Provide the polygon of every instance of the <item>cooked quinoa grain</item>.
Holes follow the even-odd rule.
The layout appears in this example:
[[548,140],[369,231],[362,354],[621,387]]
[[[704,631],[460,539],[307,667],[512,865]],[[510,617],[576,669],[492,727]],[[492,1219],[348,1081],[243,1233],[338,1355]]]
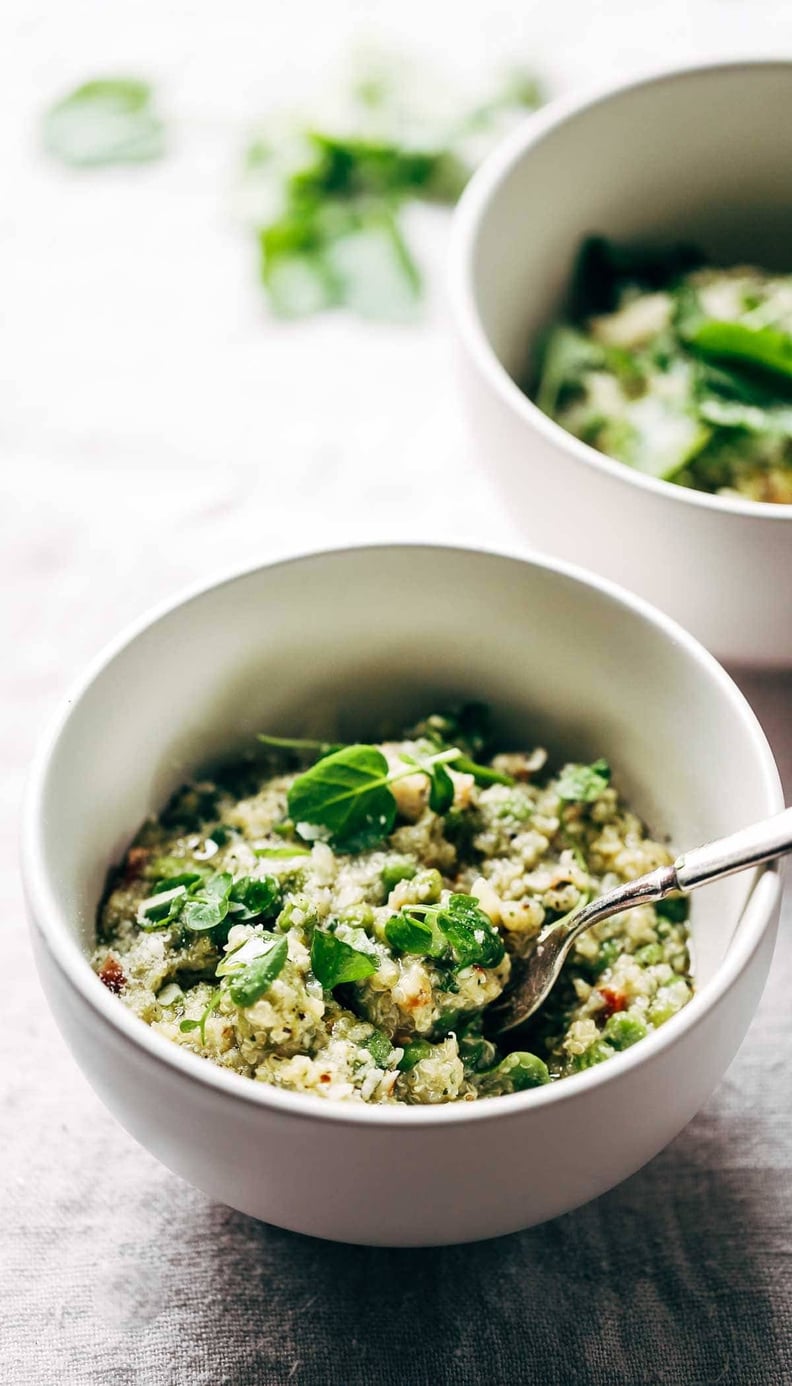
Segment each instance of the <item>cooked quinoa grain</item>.
[[[183,788],[157,821],[146,822],[112,882],[101,908],[94,969],[120,1002],[174,1043],[256,1081],[336,1100],[428,1105],[513,1092],[588,1068],[638,1041],[686,1004],[692,993],[685,906],[681,900],[637,908],[603,922],[580,939],[551,997],[519,1041],[525,1048],[507,1054],[484,1036],[484,1015],[509,981],[513,958],[529,955],[542,928],[586,900],[672,859],[620,800],[604,761],[547,773],[543,751],[509,752],[490,759],[471,710],[430,718],[400,741],[327,751],[309,770],[273,773],[277,761]],[[295,821],[294,806],[313,805],[311,820]]]

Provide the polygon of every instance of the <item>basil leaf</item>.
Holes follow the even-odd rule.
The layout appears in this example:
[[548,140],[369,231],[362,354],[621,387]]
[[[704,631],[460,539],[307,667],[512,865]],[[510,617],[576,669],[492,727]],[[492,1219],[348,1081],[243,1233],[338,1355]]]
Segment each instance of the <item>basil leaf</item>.
[[554,416],[566,391],[580,387],[585,374],[602,366],[604,362],[604,353],[602,348],[592,341],[580,330],[566,325],[557,325],[547,333],[542,354],[539,381],[535,396],[536,404],[541,411],[550,416]]
[[375,1029],[372,1033],[363,1043],[362,1047],[368,1050],[377,1065],[383,1068],[387,1066],[393,1051],[393,1046],[389,1038],[381,1031]]
[[396,801],[388,786],[390,774],[388,764],[382,752],[373,746],[353,745],[325,757],[294,781],[288,796],[289,813],[298,826],[306,824],[326,829],[334,847],[347,851],[363,851],[374,846],[391,832],[396,818]]
[[325,990],[330,990],[343,983],[362,980],[377,970],[377,959],[370,954],[362,952],[345,943],[330,932],[316,929],[313,936],[311,950],[311,965],[315,976]]
[[427,1041],[422,1039],[416,1039],[404,1045],[403,1055],[397,1067],[402,1072],[409,1072],[421,1061],[431,1056],[434,1047]]
[[278,913],[281,905],[281,889],[278,881],[271,875],[262,878],[244,877],[234,883],[229,894],[229,908],[233,913],[236,922],[244,922],[262,917],[271,917]]
[[207,932],[221,924],[228,914],[230,893],[233,885],[233,876],[227,871],[208,878],[204,883],[201,891],[187,901],[181,915],[181,921],[188,930],[196,933]]
[[408,764],[412,765],[426,774],[430,782],[429,806],[437,814],[444,815],[452,805],[454,797],[454,785],[444,763],[433,763],[415,755],[404,753],[401,758]]
[[153,888],[153,894],[156,895],[180,886],[188,888],[194,885],[203,879],[203,874],[196,872],[186,872],[170,877],[164,878],[158,881]]
[[600,759],[590,765],[586,765],[571,763],[564,766],[558,778],[556,787],[558,795],[562,800],[572,802],[593,802],[598,799],[610,783],[611,773],[607,760]]
[[[438,940],[436,933],[428,919],[408,913],[408,907],[402,912],[393,916],[387,921],[384,931],[387,942],[399,952],[421,956],[438,956],[446,950],[442,939]],[[431,913],[436,916],[439,911],[434,909]]]
[[459,966],[478,964],[485,967],[495,967],[503,960],[505,948],[500,935],[474,897],[461,893],[451,895],[449,901],[438,913],[437,926],[447,939],[455,960]]
[[709,319],[699,323],[685,334],[688,344],[706,357],[729,361],[771,372],[792,380],[792,335],[777,328],[769,327],[754,328],[737,321]]
[[765,407],[743,403],[739,400],[727,399],[713,395],[701,400],[698,405],[699,416],[708,424],[719,427],[741,429],[751,433],[786,438],[792,437],[792,406],[781,404]]
[[433,767],[430,783],[429,805],[433,812],[441,816],[445,814],[452,805],[454,797],[454,786],[450,775],[444,765],[440,764]]
[[248,964],[233,972],[229,984],[229,991],[232,1001],[241,1008],[249,1007],[260,998],[282,971],[288,956],[288,938],[284,935],[274,941],[271,947]]
[[43,133],[45,146],[49,153],[64,163],[75,166],[90,166],[149,161],[159,158],[164,151],[164,128],[153,109],[152,90],[147,83],[130,78],[96,79],[81,86],[51,107],[44,119]]

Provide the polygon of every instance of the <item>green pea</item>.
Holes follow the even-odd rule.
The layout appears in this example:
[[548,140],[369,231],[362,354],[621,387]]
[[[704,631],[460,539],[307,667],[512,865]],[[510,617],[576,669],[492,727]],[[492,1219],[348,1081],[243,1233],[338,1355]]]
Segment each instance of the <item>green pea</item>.
[[392,858],[383,866],[381,874],[382,883],[386,896],[403,880],[411,880],[416,876],[417,868],[413,862],[405,858]]
[[643,966],[652,966],[663,962],[663,949],[659,943],[652,943],[644,946],[637,950],[634,956],[636,960]]
[[573,1066],[575,1072],[583,1071],[604,1061],[613,1055],[615,1051],[608,1044],[598,1040],[582,1053],[574,1057]]
[[339,915],[340,920],[353,926],[370,929],[374,922],[374,910],[369,904],[359,903],[348,908]]
[[618,1051],[624,1050],[645,1037],[648,1032],[646,1024],[639,1017],[624,1012],[612,1015],[608,1020],[603,1030],[603,1038],[611,1044]]
[[436,903],[440,900],[443,887],[443,881],[440,873],[437,869],[430,868],[418,872],[414,878],[414,893],[420,903]]

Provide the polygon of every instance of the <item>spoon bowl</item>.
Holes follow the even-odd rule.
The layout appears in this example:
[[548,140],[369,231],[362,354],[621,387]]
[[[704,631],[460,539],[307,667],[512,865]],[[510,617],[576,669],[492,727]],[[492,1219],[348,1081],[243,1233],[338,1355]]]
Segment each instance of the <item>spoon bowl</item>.
[[593,926],[616,914],[643,904],[657,902],[679,892],[686,893],[700,886],[726,877],[792,851],[792,807],[780,814],[680,856],[673,865],[662,867],[626,883],[572,911],[543,930],[531,954],[514,967],[511,984],[500,1000],[489,1008],[487,1027],[490,1034],[499,1035],[520,1028],[547,999],[576,940]]

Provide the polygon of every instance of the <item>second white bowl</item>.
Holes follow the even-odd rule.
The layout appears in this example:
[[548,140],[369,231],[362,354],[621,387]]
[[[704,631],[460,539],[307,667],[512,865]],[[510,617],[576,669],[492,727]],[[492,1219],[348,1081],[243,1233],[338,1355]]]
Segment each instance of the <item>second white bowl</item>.
[[792,62],[752,62],[682,70],[618,88],[585,100],[559,102],[526,122],[484,165],[466,190],[456,214],[450,290],[460,346],[462,392],[480,454],[497,479],[525,535],[538,549],[587,566],[631,588],[673,615],[724,660],[780,666],[792,664],[792,507],[715,497],[649,478],[579,442],[539,410],[515,382],[530,374],[540,333],[563,312],[577,250],[589,233],[628,243],[694,243],[719,264],[752,263],[792,273],[792,205],[788,190],[792,160]]

